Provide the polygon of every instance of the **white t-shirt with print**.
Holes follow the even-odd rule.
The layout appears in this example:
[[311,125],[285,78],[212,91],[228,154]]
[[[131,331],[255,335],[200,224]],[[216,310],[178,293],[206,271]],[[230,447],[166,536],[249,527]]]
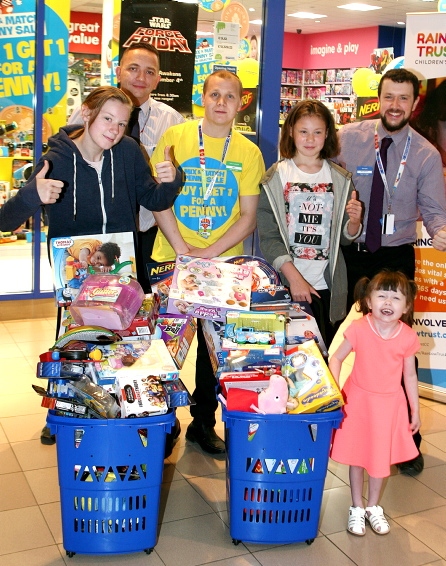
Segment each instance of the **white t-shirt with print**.
[[330,167],[326,160],[318,173],[307,173],[298,168],[292,159],[285,159],[278,164],[278,171],[283,185],[290,250],[295,266],[308,283],[318,290],[327,289],[327,284],[324,278],[324,273],[329,260],[330,234],[333,210],[333,191]]

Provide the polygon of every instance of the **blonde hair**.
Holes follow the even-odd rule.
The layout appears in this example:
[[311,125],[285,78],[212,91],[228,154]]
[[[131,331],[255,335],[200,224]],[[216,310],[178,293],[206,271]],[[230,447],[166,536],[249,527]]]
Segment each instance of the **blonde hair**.
[[235,74],[229,71],[223,69],[214,72],[207,77],[203,85],[203,95],[205,94],[208,88],[209,84],[209,80],[214,77],[220,78],[224,80],[231,80],[235,81],[238,85],[239,97],[242,98],[243,92],[243,86],[241,81],[239,77]]

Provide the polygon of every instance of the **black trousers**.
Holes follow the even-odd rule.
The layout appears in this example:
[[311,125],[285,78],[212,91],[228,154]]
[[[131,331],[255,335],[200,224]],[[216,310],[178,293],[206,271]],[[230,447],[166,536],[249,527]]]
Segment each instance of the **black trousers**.
[[147,274],[146,264],[151,261],[151,256],[158,228],[156,224],[145,232],[138,232],[138,240],[136,253],[137,279],[146,294],[151,292],[150,281]]
[[[359,251],[357,245],[354,243],[349,246],[342,246],[342,250],[347,267],[348,285],[347,313],[354,303],[354,288],[358,280],[364,276],[371,278],[383,269],[387,269],[403,272],[408,278],[413,280],[415,276],[415,254],[414,247],[409,244],[392,247],[383,247],[379,249],[374,253]],[[413,437],[416,446],[419,450],[422,438],[420,432],[418,432]]]
[[216,423],[215,415],[218,405],[216,394],[217,381],[212,367],[200,320],[198,320],[197,329],[197,340],[198,342],[197,351],[195,383],[195,389],[192,395],[196,403],[195,405],[191,405],[190,410],[192,417],[196,420],[210,427],[214,427]]

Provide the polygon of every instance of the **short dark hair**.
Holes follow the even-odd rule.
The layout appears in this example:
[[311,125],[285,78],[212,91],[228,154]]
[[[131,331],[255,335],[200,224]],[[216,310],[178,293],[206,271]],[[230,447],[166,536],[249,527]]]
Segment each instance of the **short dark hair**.
[[281,130],[281,135],[279,148],[281,157],[290,159],[294,157],[296,153],[296,148],[292,132],[295,125],[301,118],[308,116],[316,116],[323,120],[327,129],[327,136],[323,147],[320,153],[320,158],[325,159],[334,157],[339,154],[340,148],[334,120],[330,111],[322,102],[315,100],[302,100],[294,106],[287,116]]
[[397,292],[395,291],[400,291],[405,297],[408,308],[400,319],[411,327],[413,323],[414,302],[417,290],[415,282],[407,278],[405,274],[400,271],[393,271],[386,269],[378,273],[371,279],[363,276],[356,284],[354,290],[354,299],[359,303],[357,307],[358,312],[362,312],[364,315],[369,313],[370,311],[367,301],[370,297],[372,292],[380,290]]
[[417,76],[412,72],[405,69],[399,68],[401,69],[392,69],[386,72],[381,78],[378,87],[378,97],[380,97],[382,88],[383,81],[388,80],[398,83],[410,82],[413,87],[414,100],[418,99],[419,93],[419,80]]
[[138,42],[140,43],[133,43],[125,49],[122,53],[120,60],[120,64],[122,64],[122,61],[125,55],[130,52],[139,49],[144,49],[151,53],[155,54],[157,58],[158,62],[158,66],[160,69],[160,54],[157,48],[155,47],[150,43],[144,43]]
[[204,95],[208,88],[209,80],[214,77],[220,78],[224,80],[233,80],[238,83],[239,92],[240,98],[242,98],[243,92],[243,86],[241,81],[239,77],[235,73],[222,69],[214,72],[207,77],[203,85],[203,89],[202,91]]
[[110,266],[114,264],[115,260],[119,258],[121,254],[121,250],[117,243],[110,242],[106,242],[101,245],[97,250],[103,253],[107,261],[107,265]]

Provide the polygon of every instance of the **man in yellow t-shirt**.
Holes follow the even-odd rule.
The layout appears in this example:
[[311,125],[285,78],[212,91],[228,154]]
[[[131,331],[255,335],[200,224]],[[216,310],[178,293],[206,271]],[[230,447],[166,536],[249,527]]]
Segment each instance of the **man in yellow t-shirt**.
[[[162,136],[151,159],[152,167],[164,159],[164,147],[173,146],[176,160],[184,175],[184,186],[172,209],[153,214],[160,229],[156,239],[152,256],[158,262],[175,260],[176,255],[181,254],[204,258],[243,254],[243,242],[255,229],[260,180],[265,170],[263,159],[258,147],[238,132],[232,129],[233,121],[241,106],[242,84],[237,76],[225,70],[213,72],[206,80],[203,87],[204,119],[197,121],[191,121],[169,128]],[[186,439],[199,444],[204,451],[213,454],[223,453],[225,449],[224,443],[215,433],[215,413],[217,406],[215,391],[216,381],[211,365],[201,327],[198,325],[197,338],[196,387],[193,395],[196,405],[191,406],[192,421],[186,432]]]

